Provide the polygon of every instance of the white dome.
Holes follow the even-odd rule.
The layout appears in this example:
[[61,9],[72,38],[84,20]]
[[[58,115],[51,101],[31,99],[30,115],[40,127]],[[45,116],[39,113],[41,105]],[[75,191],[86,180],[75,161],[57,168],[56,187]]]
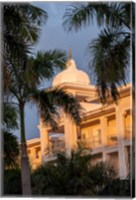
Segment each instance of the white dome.
[[78,70],[76,67],[75,61],[72,59],[68,59],[66,63],[66,69],[58,74],[59,75],[56,75],[53,81],[53,84],[51,85],[55,86],[59,85],[63,83],[72,83],[84,85],[88,85],[90,84],[90,80],[88,75],[84,72],[82,70]]

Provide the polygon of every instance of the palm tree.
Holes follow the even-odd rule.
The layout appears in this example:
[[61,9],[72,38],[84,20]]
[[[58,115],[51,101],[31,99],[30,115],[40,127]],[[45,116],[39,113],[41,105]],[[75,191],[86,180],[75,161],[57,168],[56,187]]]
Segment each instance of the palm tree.
[[18,105],[20,118],[21,152],[21,162],[22,184],[22,190],[24,195],[31,195],[30,171],[27,153],[26,139],[24,118],[25,116],[24,110],[26,103],[30,101],[36,103],[39,109],[40,116],[46,124],[50,124],[56,130],[59,117],[59,107],[62,107],[64,110],[77,124],[80,123],[80,106],[77,100],[71,95],[58,88],[50,88],[47,90],[40,90],[39,87],[43,80],[49,80],[54,74],[58,69],[62,69],[66,60],[66,56],[65,52],[58,50],[53,50],[55,51],[39,52],[34,56],[27,56],[23,61],[23,58],[18,61],[14,61],[10,67],[10,77],[11,75],[9,86],[9,92],[8,96],[12,95],[11,96],[13,99]]
[[104,104],[106,101],[108,96],[111,95],[114,100],[117,101],[118,93],[117,86],[122,84],[126,82],[126,78],[128,67],[130,64],[130,48],[131,26],[130,22],[131,18],[131,3],[125,2],[107,2],[105,3],[89,2],[80,4],[82,3],[73,4],[68,7],[65,12],[63,26],[68,32],[73,30],[77,31],[82,28],[88,26],[95,21],[97,22],[98,26],[103,28],[98,36],[98,38],[94,40],[89,44],[88,48],[91,58],[89,63],[91,67],[93,75],[95,75],[98,92],[101,100]]
[[3,5],[2,3],[3,9],[3,18],[4,22],[3,29],[3,40],[4,42],[3,44],[4,50],[3,54],[4,58],[3,63],[4,74],[3,72],[4,78],[4,91],[5,93],[8,89],[10,75],[9,71],[10,65],[13,61],[15,59],[25,56],[30,50],[31,45],[38,41],[41,26],[44,21],[44,24],[47,20],[48,16],[46,12],[39,8],[27,3],[26,4],[14,3],[4,3]]
[[30,47],[37,41],[41,24],[42,21],[46,21],[47,17],[47,13],[44,11],[29,4],[24,5],[18,4],[4,5],[4,6],[4,71],[4,75],[5,84],[8,88],[8,93],[5,94],[12,97],[18,104],[20,116],[21,145],[21,162],[22,184],[22,190],[24,195],[30,195],[31,193],[30,172],[27,154],[26,143],[25,131],[24,116],[24,109],[26,102],[36,99],[35,101],[38,103],[39,109],[41,112],[41,116],[43,120],[51,124],[55,129],[57,126],[57,122],[56,120],[59,115],[57,110],[59,106],[62,106],[66,112],[72,115],[76,122],[80,121],[79,113],[78,108],[79,104],[73,97],[62,91],[58,89],[56,90],[49,90],[48,92],[40,91],[39,93],[38,89],[39,85],[43,79],[43,78],[48,79],[52,77],[54,73],[54,69],[62,69],[64,65],[65,52],[55,50],[44,53],[38,53],[36,58],[34,57],[28,57],[28,53],[30,53]]
[[[27,55],[30,50],[31,45],[38,41],[40,29],[42,22],[46,22],[47,18],[48,17],[46,12],[41,9],[36,7],[29,4],[3,4],[3,17],[4,21],[3,32],[4,49],[3,56],[4,56],[3,63],[4,87],[4,94],[10,96],[11,92],[12,93],[14,97],[14,90],[10,91],[11,88],[10,85],[11,82],[14,81],[13,68],[16,64],[16,69],[14,68],[15,72],[21,72],[19,64],[25,59]],[[22,169],[22,180],[23,193],[25,194],[29,194],[31,193],[30,182],[30,176],[28,170]],[[19,87],[19,91],[17,92],[20,92],[20,84]],[[28,159],[26,157],[26,163]]]

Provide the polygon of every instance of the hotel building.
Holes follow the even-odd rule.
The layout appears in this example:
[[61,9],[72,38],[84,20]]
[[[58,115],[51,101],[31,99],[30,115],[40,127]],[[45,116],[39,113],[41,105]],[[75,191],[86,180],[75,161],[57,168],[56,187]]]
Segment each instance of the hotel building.
[[76,149],[79,144],[88,149],[92,155],[96,155],[95,156],[96,161],[110,161],[115,167],[117,171],[120,178],[126,178],[129,172],[130,162],[130,158],[132,142],[132,109],[131,102],[132,96],[131,91],[132,85],[128,84],[125,86],[118,87],[119,95],[118,105],[109,97],[106,105],[101,104],[98,94],[94,85],[92,85],[88,76],[86,73],[78,69],[74,60],[71,58],[66,61],[66,69],[61,72],[57,74],[53,81],[52,86],[55,87],[59,87],[70,93],[78,98],[82,107],[84,110],[84,114],[81,121],[80,126],[77,127],[70,118],[68,118],[61,110],[61,118],[58,124],[58,130],[53,134],[52,128],[42,123],[41,119],[38,127],[40,131],[40,137],[27,141],[28,154],[32,168],[35,168],[42,163],[45,162],[51,161],[56,159],[56,152],[64,151],[67,157],[70,157],[72,149]]

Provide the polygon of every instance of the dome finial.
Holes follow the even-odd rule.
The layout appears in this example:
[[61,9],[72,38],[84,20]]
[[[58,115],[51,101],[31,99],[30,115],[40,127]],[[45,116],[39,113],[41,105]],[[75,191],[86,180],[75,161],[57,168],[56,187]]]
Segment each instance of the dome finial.
[[73,50],[69,49],[69,59],[72,59],[72,51]]

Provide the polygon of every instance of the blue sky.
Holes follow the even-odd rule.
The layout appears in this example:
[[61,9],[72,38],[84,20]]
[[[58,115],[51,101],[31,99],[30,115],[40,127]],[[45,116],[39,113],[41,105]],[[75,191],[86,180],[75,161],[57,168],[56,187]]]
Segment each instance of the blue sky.
[[[90,76],[90,70],[88,66],[88,63],[90,56],[87,52],[87,46],[89,42],[93,39],[97,37],[98,33],[100,30],[95,23],[84,29],[76,33],[75,32],[69,33],[65,32],[63,26],[62,27],[63,17],[66,6],[72,3],[72,2],[66,3],[68,2],[33,2],[33,6],[34,5],[43,9],[44,11],[45,9],[48,14],[48,20],[45,25],[43,25],[40,36],[39,41],[34,47],[34,52],[41,51],[52,50],[56,48],[61,49],[67,51],[72,48],[72,53],[73,57],[76,62],[78,68],[83,70],[89,74]],[[39,123],[39,116],[36,107],[28,104],[26,107],[25,112],[25,113],[26,135],[28,140],[29,138],[39,137],[39,131],[37,127]],[[51,81],[49,82],[44,82],[42,86],[44,88],[45,88],[50,85],[51,85]],[[16,133],[17,137],[19,137],[19,130],[17,130]],[[90,77],[91,80],[94,77]]]

